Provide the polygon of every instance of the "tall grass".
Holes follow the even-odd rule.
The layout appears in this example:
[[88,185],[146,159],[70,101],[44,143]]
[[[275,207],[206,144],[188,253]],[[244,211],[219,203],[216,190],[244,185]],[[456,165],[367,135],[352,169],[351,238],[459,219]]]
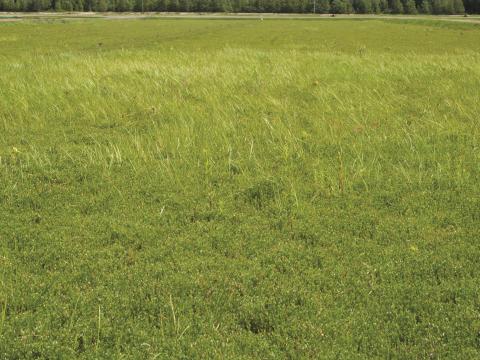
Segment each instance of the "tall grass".
[[3,301],[0,340],[0,358],[100,357],[204,357],[227,358],[331,357],[468,358],[478,356],[478,270],[479,172],[480,59],[479,26],[462,24],[443,27],[434,22],[334,21],[101,21],[0,24],[0,178],[0,297]]

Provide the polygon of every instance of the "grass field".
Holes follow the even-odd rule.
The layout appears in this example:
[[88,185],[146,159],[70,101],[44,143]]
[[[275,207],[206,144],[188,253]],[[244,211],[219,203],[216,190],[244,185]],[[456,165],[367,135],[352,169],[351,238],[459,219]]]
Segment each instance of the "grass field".
[[114,359],[225,358],[471,359],[480,357],[480,25],[430,20],[163,20],[83,20],[43,20],[0,23],[0,359]]

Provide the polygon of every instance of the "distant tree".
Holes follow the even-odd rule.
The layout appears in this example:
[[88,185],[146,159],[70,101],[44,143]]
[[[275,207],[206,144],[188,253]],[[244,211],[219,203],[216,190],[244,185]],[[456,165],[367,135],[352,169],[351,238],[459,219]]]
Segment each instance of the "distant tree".
[[376,13],[381,13],[380,7],[379,0],[371,0],[371,5],[372,13],[378,14]]
[[389,8],[390,8],[391,13],[396,14],[403,14],[404,12],[403,5],[401,1],[402,0],[390,0]]
[[142,10],[142,5],[144,9],[144,3],[143,5],[142,3],[142,0],[134,0],[133,5],[133,11],[137,12],[141,12]]
[[179,1],[177,0],[170,0],[168,4],[167,5],[167,10],[171,12],[175,12],[179,11]]
[[347,5],[345,0],[333,0],[331,4],[331,9],[330,11],[334,14],[343,14],[347,12]]
[[31,0],[30,2],[26,3],[26,7],[28,11],[38,11],[47,10],[50,8],[51,4],[49,1],[50,0]]
[[73,0],[59,0],[62,11],[73,11],[74,9],[74,5]]
[[417,13],[417,9],[414,0],[404,0],[403,7],[405,15],[406,14],[415,14]]
[[[435,14],[452,14],[456,13],[455,4],[455,0],[433,0],[432,5],[432,12]],[[456,5],[460,8],[461,8],[460,5]]]
[[155,11],[163,12],[167,11],[168,5],[168,0],[156,0],[155,7]]
[[[315,13],[324,14],[329,13],[331,8],[329,0],[317,0],[316,3]],[[303,11],[313,12],[313,7],[309,6],[311,7],[304,6]]]
[[480,13],[480,1],[478,0],[464,0],[464,3],[465,11],[469,13]]
[[388,8],[388,1],[386,0],[379,0],[378,3],[379,12],[383,13],[387,12]]
[[96,0],[96,2],[94,4],[94,10],[99,12],[103,12],[108,10],[108,4],[106,0]]
[[133,10],[133,3],[129,0],[117,0],[116,5],[116,11],[121,12],[128,12]]
[[[465,9],[464,4],[462,0],[454,0],[454,5],[453,3],[454,8],[454,12],[457,14],[460,14],[465,13]],[[479,2],[480,4],[480,1]]]
[[420,5],[419,7],[419,11],[423,14],[431,14],[432,10],[431,8],[430,1],[428,0],[423,0]]
[[188,11],[203,12],[267,12],[302,13],[313,12],[315,3],[315,13],[349,13],[353,12],[360,13],[377,13],[414,14],[418,12],[426,14],[457,14],[467,12],[480,12],[480,0],[0,0],[0,11],[41,11],[45,10],[66,11],[120,11],[157,11],[184,12]]
[[232,0],[232,8],[233,12],[239,12],[243,6],[243,0]]
[[443,0],[433,0],[431,6],[433,15],[434,14],[441,14],[443,10]]
[[17,3],[13,0],[3,0],[3,10],[6,11],[16,11],[18,10]]
[[353,7],[356,13],[366,14],[372,12],[372,7],[371,0],[354,0],[353,3]]
[[295,12],[295,7],[296,9],[294,2],[291,0],[281,0],[280,5],[281,3],[281,11],[285,13],[291,13]]
[[73,6],[73,10],[76,11],[83,11],[84,9],[83,0],[73,0],[72,4]]
[[3,11],[17,11],[18,9],[17,5],[14,0],[3,0]]
[[208,2],[206,11],[211,12],[219,12],[223,11],[223,7],[221,2],[218,0],[205,0],[205,2]]
[[203,12],[207,11],[208,7],[206,1],[202,0],[193,0],[193,3],[192,10],[198,12]]
[[228,12],[232,12],[233,11],[232,2],[231,0],[224,0],[224,11]]

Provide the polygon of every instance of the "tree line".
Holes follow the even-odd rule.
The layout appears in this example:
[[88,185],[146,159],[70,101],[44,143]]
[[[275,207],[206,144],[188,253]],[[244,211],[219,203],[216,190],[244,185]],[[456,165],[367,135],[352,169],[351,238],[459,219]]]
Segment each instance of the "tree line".
[[412,14],[449,14],[480,13],[480,0],[0,0],[0,11],[90,11],[101,12],[105,11],[126,12],[132,11],[137,12],[149,11],[158,12],[238,12],[253,13],[257,12],[276,13],[329,13],[333,14],[356,13],[364,14],[373,13]]

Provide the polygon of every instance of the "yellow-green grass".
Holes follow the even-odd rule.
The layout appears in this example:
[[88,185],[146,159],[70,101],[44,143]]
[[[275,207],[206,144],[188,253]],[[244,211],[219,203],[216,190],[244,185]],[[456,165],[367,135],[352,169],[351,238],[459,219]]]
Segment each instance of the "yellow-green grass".
[[459,358],[470,359],[480,356],[480,246],[480,105],[480,26],[428,20],[117,20],[1,22],[0,26],[0,359],[139,358]]

